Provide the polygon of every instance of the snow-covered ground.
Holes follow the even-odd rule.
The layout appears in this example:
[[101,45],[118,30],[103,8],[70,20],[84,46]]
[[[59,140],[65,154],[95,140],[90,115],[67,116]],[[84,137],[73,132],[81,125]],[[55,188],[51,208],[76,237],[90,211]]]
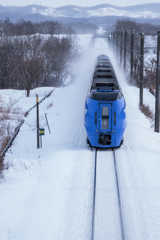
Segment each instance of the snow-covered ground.
[[[43,98],[55,88],[51,87],[44,87],[46,88],[41,87],[43,88],[38,88],[30,91],[30,98],[26,98],[26,92],[25,90],[19,91],[21,90],[14,90],[10,89],[4,90],[5,89],[0,90],[0,141],[0,150],[2,151],[4,147],[2,142],[5,142],[5,138],[9,137],[10,138],[13,134],[16,128],[21,121],[25,119],[25,113],[29,111],[31,107],[33,107],[36,103],[36,95],[38,92],[39,98],[40,101]],[[2,148],[1,146],[2,143]]]
[[[113,64],[125,97],[127,106],[126,110],[128,123],[126,131],[124,145],[116,153],[121,194],[123,202],[123,217],[126,224],[125,229],[126,239],[133,240],[160,239],[160,160],[160,134],[154,132],[149,121],[140,111],[138,106],[139,100],[139,89],[129,86],[124,74],[118,66],[106,42],[102,39],[97,40],[94,48],[89,47],[91,35],[83,35],[78,37],[80,43],[86,51],[75,65],[76,80],[73,85],[56,89],[51,96],[40,105],[40,126],[45,128],[45,134],[42,138],[43,148],[36,150],[36,109],[32,110],[26,120],[12,146],[6,155],[5,161],[10,164],[10,168],[4,171],[5,178],[0,185],[0,240],[36,240],[89,240],[91,236],[91,219],[92,207],[94,164],[94,152],[88,149],[85,141],[86,135],[83,125],[84,104],[94,68],[96,56],[103,53],[109,55]],[[100,240],[113,239],[121,240],[116,213],[116,190],[113,174],[113,163],[110,157],[111,152],[99,153],[97,188],[96,223],[97,223],[96,238]],[[144,103],[148,104],[154,111],[154,97],[145,89],[144,94]],[[48,132],[44,113],[46,113],[52,134]],[[24,109],[26,105],[24,101]]]

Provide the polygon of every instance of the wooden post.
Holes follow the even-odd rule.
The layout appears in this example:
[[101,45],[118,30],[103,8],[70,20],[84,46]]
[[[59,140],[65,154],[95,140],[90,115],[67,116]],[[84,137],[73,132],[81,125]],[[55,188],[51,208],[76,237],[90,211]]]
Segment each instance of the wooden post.
[[118,32],[116,32],[116,58],[118,58]]
[[39,147],[39,101],[38,94],[36,94],[36,98],[37,108],[37,150]]
[[159,103],[159,92],[160,76],[160,31],[158,31],[157,34],[157,65],[156,80],[156,97],[155,112],[155,132],[159,132],[159,106],[160,108]]
[[144,33],[141,33],[141,48],[140,63],[140,94],[139,105],[142,105],[143,103],[143,75],[144,61]]
[[122,49],[123,35],[123,31],[121,29],[120,34],[120,65],[122,65]]
[[131,62],[130,75],[131,81],[133,77],[133,64],[134,50],[134,30],[132,30],[131,33]]
[[127,31],[125,28],[125,32],[124,45],[124,70],[126,70],[126,56],[127,42]]

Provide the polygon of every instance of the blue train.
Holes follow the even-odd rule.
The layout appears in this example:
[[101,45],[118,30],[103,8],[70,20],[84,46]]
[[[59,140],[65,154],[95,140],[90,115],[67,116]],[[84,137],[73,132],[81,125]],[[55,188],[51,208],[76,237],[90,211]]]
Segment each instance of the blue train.
[[125,109],[126,105],[124,97],[118,81],[115,75],[114,69],[110,60],[107,55],[101,55],[97,57],[95,70],[93,76],[93,80],[90,87],[88,95],[86,99],[85,105],[85,109],[84,124],[87,134],[87,142],[91,147],[102,148],[113,148],[120,147],[123,142],[123,138],[125,129],[127,124],[126,117]]

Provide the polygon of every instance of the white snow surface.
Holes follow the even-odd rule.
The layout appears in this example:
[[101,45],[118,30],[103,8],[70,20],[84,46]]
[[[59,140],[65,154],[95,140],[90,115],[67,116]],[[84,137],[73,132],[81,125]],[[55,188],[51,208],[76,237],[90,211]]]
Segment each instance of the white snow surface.
[[[5,162],[10,164],[10,168],[4,171],[5,178],[0,185],[0,240],[51,240],[91,240],[93,189],[94,165],[95,152],[89,150],[86,144],[86,133],[83,125],[84,107],[85,100],[92,76],[97,55],[104,54],[109,56],[113,64],[125,97],[127,106],[126,111],[128,124],[126,129],[124,145],[116,151],[116,156],[120,189],[120,195],[122,203],[123,220],[125,225],[125,239],[134,240],[160,240],[160,134],[154,132],[150,122],[139,110],[139,90],[135,87],[128,85],[125,75],[119,67],[106,42],[102,39],[97,40],[94,48],[89,47],[91,35],[80,35],[79,42],[85,50],[84,54],[75,65],[76,80],[73,85],[62,88],[57,88],[50,97],[40,104],[40,126],[45,128],[45,134],[42,138],[43,148],[36,150],[36,109],[32,110],[26,120],[12,146],[6,155]],[[98,152],[97,173],[97,185],[95,217],[95,239],[104,240],[108,239],[121,240],[121,233],[115,176],[113,160],[111,151]],[[155,98],[145,89],[144,94],[144,103],[149,105],[154,112]],[[51,134],[49,134],[44,113],[47,113]],[[36,91],[43,94],[40,88]],[[17,97],[22,94],[17,92]]]
[[11,104],[15,102],[15,104],[13,104],[13,108],[20,108],[24,113],[27,111],[36,104],[36,94],[38,94],[39,100],[40,100],[48,94],[55,88],[51,87],[40,87],[42,88],[37,88],[30,91],[30,96],[28,97],[26,97],[26,92],[25,90],[3,89],[0,90],[0,103],[2,107],[2,105],[6,108],[10,107]]

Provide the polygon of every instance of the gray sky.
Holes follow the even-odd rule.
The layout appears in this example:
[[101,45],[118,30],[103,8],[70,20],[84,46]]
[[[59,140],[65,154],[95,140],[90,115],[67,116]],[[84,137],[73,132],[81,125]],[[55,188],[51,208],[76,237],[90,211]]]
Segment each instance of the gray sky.
[[7,5],[12,5],[23,6],[31,4],[35,4],[52,7],[57,7],[66,5],[70,5],[87,6],[92,6],[104,3],[107,3],[119,6],[128,6],[140,4],[149,3],[160,3],[160,0],[136,0],[132,1],[126,0],[89,0],[52,0],[0,0],[0,5],[6,6]]

